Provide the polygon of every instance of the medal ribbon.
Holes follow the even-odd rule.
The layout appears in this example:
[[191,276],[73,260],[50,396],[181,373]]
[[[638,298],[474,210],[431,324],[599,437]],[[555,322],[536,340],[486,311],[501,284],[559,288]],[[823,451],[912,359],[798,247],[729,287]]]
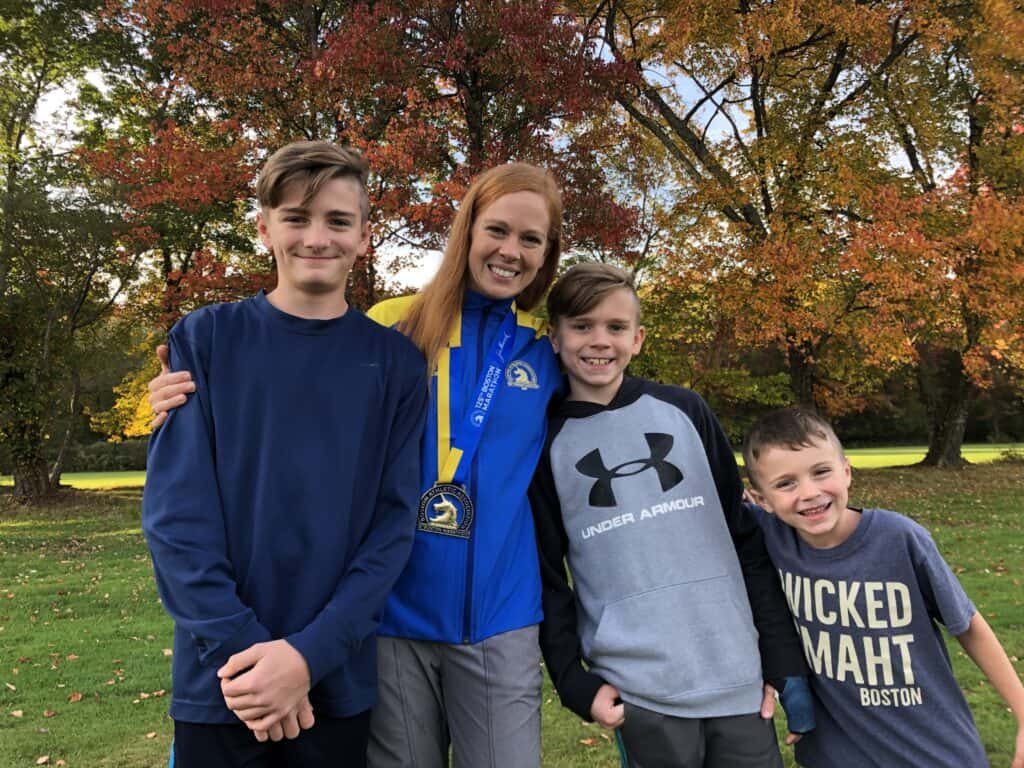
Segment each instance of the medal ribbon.
[[[511,354],[517,322],[515,308],[510,308],[503,319],[489,351],[472,397],[462,417],[455,439],[449,441],[447,453],[439,451],[439,483],[465,484],[472,459],[478,449],[485,425],[495,405],[506,364],[506,357]],[[450,357],[445,353],[439,361],[438,382],[445,381],[447,391],[450,386]],[[450,405],[450,391],[442,392],[439,386],[438,398],[445,396]],[[441,426],[439,423],[439,443],[442,442]],[[445,456],[443,464],[440,459]]]

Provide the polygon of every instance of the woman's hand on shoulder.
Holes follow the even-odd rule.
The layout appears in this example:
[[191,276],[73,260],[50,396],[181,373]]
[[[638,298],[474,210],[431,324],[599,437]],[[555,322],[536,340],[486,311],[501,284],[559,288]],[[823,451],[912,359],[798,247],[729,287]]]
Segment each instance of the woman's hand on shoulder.
[[190,371],[183,371],[171,372],[169,368],[168,355],[168,347],[164,345],[159,345],[156,351],[161,364],[161,373],[149,382],[148,386],[149,392],[148,401],[154,414],[151,425],[154,430],[166,421],[169,411],[182,405],[186,402],[188,394],[195,392],[195,384],[192,380]]

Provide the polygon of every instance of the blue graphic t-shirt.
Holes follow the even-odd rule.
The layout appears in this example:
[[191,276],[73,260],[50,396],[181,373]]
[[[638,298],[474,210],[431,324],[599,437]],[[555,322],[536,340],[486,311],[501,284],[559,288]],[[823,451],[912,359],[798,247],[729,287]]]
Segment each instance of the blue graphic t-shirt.
[[811,668],[817,728],[796,744],[797,763],[808,768],[975,768],[989,765],[975,725],[953,672],[938,623],[955,636],[966,631],[976,610],[938,551],[928,531],[911,520],[891,511],[864,509],[855,532],[839,546],[829,549],[814,549],[774,516],[759,510],[768,550],[776,565]]

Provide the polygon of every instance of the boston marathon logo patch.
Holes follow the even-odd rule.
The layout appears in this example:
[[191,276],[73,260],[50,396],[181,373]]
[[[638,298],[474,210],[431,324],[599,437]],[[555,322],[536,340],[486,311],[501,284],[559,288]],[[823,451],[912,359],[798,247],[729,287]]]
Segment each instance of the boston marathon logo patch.
[[538,378],[535,371],[527,362],[520,360],[514,360],[505,368],[505,376],[507,385],[524,391],[538,388]]

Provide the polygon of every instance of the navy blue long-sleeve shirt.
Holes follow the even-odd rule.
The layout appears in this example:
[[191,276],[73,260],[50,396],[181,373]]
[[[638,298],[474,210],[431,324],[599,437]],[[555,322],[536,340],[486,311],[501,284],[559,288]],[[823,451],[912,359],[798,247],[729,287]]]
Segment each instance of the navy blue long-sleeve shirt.
[[285,638],[305,658],[311,674],[311,701],[317,713],[342,718],[365,710],[374,704],[376,692],[375,630],[386,599],[411,550],[419,492],[419,458],[427,395],[424,359],[406,338],[351,309],[333,320],[306,320],[279,311],[261,294],[247,301],[206,307],[183,318],[169,333],[171,369],[192,371],[197,392],[151,437],[142,526],[151,551],[159,594],[175,623],[171,717],[188,722],[238,723],[225,704],[215,672],[232,655],[262,641]]

